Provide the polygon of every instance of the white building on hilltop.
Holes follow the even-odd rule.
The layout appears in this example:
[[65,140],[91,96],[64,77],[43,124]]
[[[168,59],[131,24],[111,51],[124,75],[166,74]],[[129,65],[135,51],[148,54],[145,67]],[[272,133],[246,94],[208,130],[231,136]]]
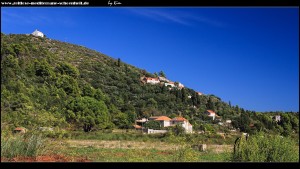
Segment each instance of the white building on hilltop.
[[44,34],[36,29],[32,34],[34,36],[40,37],[44,37]]
[[184,85],[182,83],[178,82],[178,88],[182,89],[183,87],[184,89]]

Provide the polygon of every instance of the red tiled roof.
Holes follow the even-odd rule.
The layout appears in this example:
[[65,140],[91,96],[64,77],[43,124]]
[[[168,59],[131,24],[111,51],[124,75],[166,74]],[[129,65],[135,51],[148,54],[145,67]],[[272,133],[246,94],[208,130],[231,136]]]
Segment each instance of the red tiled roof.
[[207,112],[209,112],[211,114],[215,114],[215,112],[211,110],[207,110]]
[[141,129],[143,127],[138,125],[134,125],[133,124],[134,128],[139,129]]
[[169,117],[165,116],[160,116],[156,119],[154,120],[161,121],[170,121],[171,119]]
[[185,118],[181,117],[176,117],[171,120],[173,121],[187,121]]
[[18,127],[13,130],[25,130],[25,128],[19,127]]
[[146,77],[147,80],[154,80],[159,81],[159,79],[157,78]]

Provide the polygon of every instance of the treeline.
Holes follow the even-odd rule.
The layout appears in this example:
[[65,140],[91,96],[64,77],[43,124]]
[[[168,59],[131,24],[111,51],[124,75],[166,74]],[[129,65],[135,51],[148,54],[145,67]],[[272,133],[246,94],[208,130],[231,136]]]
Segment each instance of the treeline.
[[[23,126],[30,128],[42,126],[50,126],[76,130],[81,128],[85,131],[98,130],[112,128],[131,128],[134,121],[138,118],[160,115],[166,115],[172,118],[181,115],[190,121],[195,130],[200,130],[208,124],[217,124],[203,113],[209,109],[214,111],[224,120],[232,119],[232,126],[246,132],[253,132],[263,130],[276,132],[287,135],[294,131],[298,133],[299,123],[299,113],[285,113],[281,112],[271,113],[263,113],[251,112],[222,101],[219,97],[212,95],[199,95],[192,89],[187,88],[170,90],[163,85],[157,85],[143,84],[140,80],[141,76],[156,77],[157,73],[153,74],[122,62],[121,58],[115,59],[84,47],[61,42],[45,38],[22,35],[1,35],[1,123],[10,127]],[[282,121],[276,124],[270,116],[274,114],[282,115]],[[161,70],[158,74],[166,76]]]

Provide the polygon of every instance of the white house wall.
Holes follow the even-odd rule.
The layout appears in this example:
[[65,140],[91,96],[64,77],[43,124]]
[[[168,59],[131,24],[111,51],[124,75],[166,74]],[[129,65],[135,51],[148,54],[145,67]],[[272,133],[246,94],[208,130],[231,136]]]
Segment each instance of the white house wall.
[[164,125],[163,126],[165,127],[170,126],[170,121],[164,121]]

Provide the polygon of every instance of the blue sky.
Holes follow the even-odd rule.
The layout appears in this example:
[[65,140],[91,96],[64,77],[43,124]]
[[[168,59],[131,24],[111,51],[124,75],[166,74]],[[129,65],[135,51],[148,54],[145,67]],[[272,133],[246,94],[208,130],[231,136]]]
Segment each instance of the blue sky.
[[32,33],[36,28],[46,34],[49,38],[85,46],[115,58],[120,58],[125,62],[153,73],[163,70],[169,79],[183,83],[185,86],[204,93],[217,95],[225,102],[231,101],[232,105],[237,105],[248,110],[261,111],[299,111],[299,8],[261,8],[248,8],[244,7],[226,8],[206,8],[202,7],[184,8],[108,8],[57,8],[35,8],[1,8],[1,32],[8,34],[21,34]]

